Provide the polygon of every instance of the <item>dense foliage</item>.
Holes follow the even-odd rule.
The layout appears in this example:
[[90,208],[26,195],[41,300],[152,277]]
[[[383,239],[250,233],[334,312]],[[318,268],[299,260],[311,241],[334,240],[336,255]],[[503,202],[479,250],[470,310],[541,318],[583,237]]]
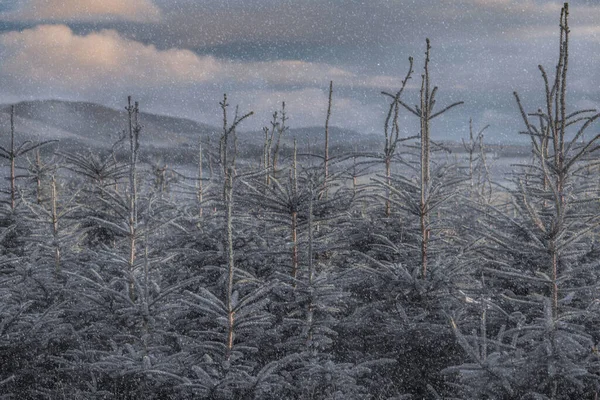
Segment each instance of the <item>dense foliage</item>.
[[[0,155],[9,165],[7,186],[0,211],[0,399],[597,399],[600,388],[600,358],[598,351],[600,313],[598,240],[600,217],[598,204],[597,137],[583,135],[599,116],[594,110],[570,111],[566,97],[568,58],[568,5],[561,12],[560,49],[554,80],[540,67],[546,102],[530,115],[514,93],[532,148],[531,162],[518,166],[504,184],[491,183],[483,136],[470,133],[464,144],[468,156],[461,160],[447,156],[443,147],[430,140],[431,120],[461,103],[436,108],[429,75],[430,44],[428,40],[419,99],[405,99],[404,87],[413,75],[413,59],[399,92],[384,95],[390,102],[381,154],[329,154],[299,154],[296,148],[281,151],[281,137],[287,133],[285,104],[266,128],[261,160],[238,160],[237,129],[250,114],[232,113],[226,95],[220,104],[224,127],[211,138],[201,138],[196,176],[171,170],[161,163],[140,163],[139,136],[144,134],[137,103],[128,102],[126,128],[110,154],[69,153],[46,156],[34,151],[51,148],[53,143],[20,143],[14,122]],[[419,134],[403,136],[398,115],[408,111],[421,121]],[[333,108],[331,85],[325,132]]]

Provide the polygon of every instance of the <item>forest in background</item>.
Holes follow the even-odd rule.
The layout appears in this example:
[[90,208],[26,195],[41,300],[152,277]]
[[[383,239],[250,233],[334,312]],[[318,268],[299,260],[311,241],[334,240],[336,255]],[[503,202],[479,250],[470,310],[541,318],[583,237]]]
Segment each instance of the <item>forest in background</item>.
[[[324,147],[307,152],[294,144],[283,152],[282,141],[289,133],[285,103],[263,130],[264,140],[254,159],[243,158],[237,132],[251,115],[222,100],[223,127],[218,134],[198,138],[196,172],[171,170],[163,163],[149,163],[140,139],[144,134],[144,121],[138,104],[128,99],[124,134],[105,152],[54,151],[55,141],[35,142],[19,139],[12,107],[9,132],[0,137],[0,151],[7,182],[0,209],[0,399],[597,399],[600,388],[599,276],[600,188],[597,157],[600,135],[593,133],[597,110],[571,110],[567,95],[569,59],[568,4],[560,13],[558,60],[552,70],[538,68],[544,103],[532,105],[515,93],[515,118],[523,119],[523,133],[530,138],[531,157],[506,177],[506,182],[493,182],[482,128],[471,126],[463,144],[467,159],[453,160],[444,144],[430,140],[435,118],[463,103],[436,105],[436,88],[429,73],[431,47],[428,39],[419,75],[410,57],[401,88],[382,96],[389,104],[379,151],[361,152],[330,148],[330,117],[336,100],[333,82],[329,89],[329,108],[325,110]],[[401,113],[412,115],[420,124],[418,135],[405,137],[400,122]],[[408,98],[404,90],[411,78],[420,84],[419,98]]]

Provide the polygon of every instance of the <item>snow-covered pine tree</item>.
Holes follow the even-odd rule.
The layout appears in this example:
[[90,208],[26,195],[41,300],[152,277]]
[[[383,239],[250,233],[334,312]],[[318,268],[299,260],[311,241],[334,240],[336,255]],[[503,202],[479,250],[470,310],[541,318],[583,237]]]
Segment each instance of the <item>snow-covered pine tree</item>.
[[542,76],[545,102],[533,113],[526,113],[519,96],[515,93],[517,104],[525,125],[524,133],[531,138],[533,162],[520,168],[513,176],[513,186],[506,188],[510,203],[508,207],[489,205],[481,210],[479,258],[490,295],[474,298],[480,304],[473,319],[481,319],[484,311],[487,320],[471,337],[460,332],[470,325],[469,318],[452,322],[460,343],[471,361],[452,369],[463,386],[463,395],[472,398],[531,398],[550,399],[597,398],[599,384],[598,357],[594,350],[599,337],[591,322],[599,320],[596,293],[598,282],[597,264],[593,236],[597,234],[600,219],[594,183],[581,173],[597,162],[592,158],[598,148],[599,135],[583,141],[584,133],[600,116],[595,110],[570,111],[567,99],[567,73],[569,65],[569,8],[566,2],[560,14],[559,55],[554,78],[550,78],[543,67],[539,67]]

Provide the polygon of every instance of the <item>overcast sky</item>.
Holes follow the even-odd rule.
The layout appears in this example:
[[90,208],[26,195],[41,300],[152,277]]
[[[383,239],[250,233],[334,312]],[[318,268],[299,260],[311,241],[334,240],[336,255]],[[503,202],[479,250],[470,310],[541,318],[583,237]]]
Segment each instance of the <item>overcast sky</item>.
[[[527,0],[100,0],[0,0],[0,102],[49,98],[90,101],[121,108],[131,93],[146,111],[186,117],[216,125],[220,122],[218,103],[226,91],[232,105],[239,104],[243,112],[253,110],[257,114],[245,123],[245,129],[256,129],[268,124],[271,113],[285,100],[291,127],[324,125],[329,80],[334,80],[333,124],[363,132],[382,132],[387,99],[379,92],[397,90],[408,67],[408,56],[415,57],[415,74],[403,99],[410,104],[417,104],[426,37],[432,39],[431,72],[433,83],[439,87],[438,107],[463,99],[466,104],[433,122],[434,137],[458,139],[468,133],[468,121],[471,116],[477,128],[490,123],[488,142],[517,140],[521,126],[512,93],[516,89],[531,112],[538,108],[542,86],[537,64],[552,72],[558,52],[558,23],[562,2]],[[600,107],[600,1],[570,1],[571,51],[569,90],[571,109]],[[417,128],[412,117],[404,113],[406,135]]]

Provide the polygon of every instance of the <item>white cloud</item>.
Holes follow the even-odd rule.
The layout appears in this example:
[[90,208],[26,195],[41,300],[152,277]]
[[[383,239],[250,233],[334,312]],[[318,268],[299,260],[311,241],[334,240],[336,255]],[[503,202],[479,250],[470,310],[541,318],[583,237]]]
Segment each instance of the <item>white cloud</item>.
[[548,1],[544,3],[541,3],[534,0],[463,0],[465,1],[479,7],[506,10],[504,11],[519,12],[533,11],[542,12],[553,12],[558,10],[560,12],[562,5],[562,1]]
[[499,6],[504,6],[513,3],[513,0],[471,0],[471,2],[477,5],[488,6],[494,6],[492,7]]
[[24,84],[37,85],[45,85],[55,88],[75,88],[83,90],[113,83],[121,84],[125,83],[142,86],[172,83],[201,82],[213,79],[219,72],[219,63],[212,57],[199,57],[191,51],[175,49],[160,51],[151,45],[146,45],[120,37],[116,31],[107,30],[82,36],[75,35],[66,25],[44,25],[19,32],[15,31],[0,35],[0,44],[2,48],[1,73]]
[[[261,126],[268,121],[272,112],[280,107],[282,100],[288,104],[291,120],[297,126],[323,123],[327,102],[327,88],[330,80],[334,80],[334,88],[371,88],[376,94],[381,90],[395,90],[400,84],[400,77],[358,75],[345,69],[327,64],[298,61],[241,62],[200,55],[188,50],[175,48],[164,50],[123,37],[113,30],[105,30],[77,36],[67,25],[39,25],[22,31],[13,31],[0,35],[0,79],[3,83],[4,98],[57,98],[94,101],[115,106],[128,94],[134,94],[155,110],[181,115],[196,116],[205,111],[198,110],[198,104],[210,107],[217,104],[223,92],[229,91],[242,110],[254,110],[257,115],[247,127]],[[345,126],[349,124],[356,127],[370,125],[372,116],[377,114],[369,109],[368,125],[360,102],[336,93],[334,100],[335,111],[332,122],[339,117],[339,124]]]
[[160,9],[153,4],[151,0],[29,0],[17,11],[7,17],[17,20],[38,21],[91,21],[117,19],[140,22],[155,22],[159,20],[161,15]]
[[166,85],[213,84],[232,83],[263,88],[278,85],[325,87],[331,79],[338,85],[393,89],[401,82],[394,77],[380,76],[371,77],[359,76],[347,70],[326,64],[300,61],[240,62],[218,59],[211,56],[201,56],[191,51],[183,49],[160,50],[155,47],[121,37],[115,30],[105,30],[84,35],[77,35],[66,25],[42,25],[31,29],[10,32],[0,35],[0,73],[10,80],[32,86],[45,86],[55,89],[75,89],[83,91],[114,85],[125,85],[133,87],[158,87]]

